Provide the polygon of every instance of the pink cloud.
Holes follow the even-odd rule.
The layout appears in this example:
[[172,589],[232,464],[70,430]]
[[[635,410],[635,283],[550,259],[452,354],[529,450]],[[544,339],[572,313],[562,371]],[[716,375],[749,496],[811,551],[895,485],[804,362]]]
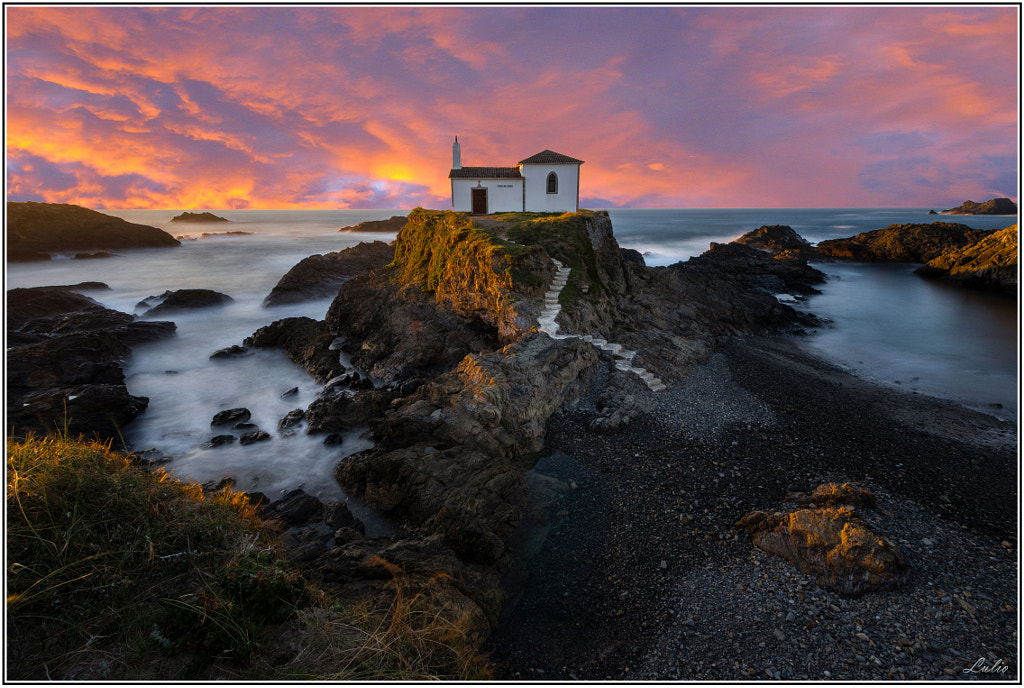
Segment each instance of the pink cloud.
[[[8,7],[8,158],[31,162],[8,169],[8,196],[135,206],[365,207],[367,203],[447,205],[451,136],[461,135],[465,164],[507,165],[547,147],[584,159],[581,194],[623,205],[693,206],[939,204],[1000,190],[1013,194],[1017,175],[1016,9],[1012,8],[896,7],[541,8],[429,7]],[[898,184],[887,182],[899,169],[910,175]]]

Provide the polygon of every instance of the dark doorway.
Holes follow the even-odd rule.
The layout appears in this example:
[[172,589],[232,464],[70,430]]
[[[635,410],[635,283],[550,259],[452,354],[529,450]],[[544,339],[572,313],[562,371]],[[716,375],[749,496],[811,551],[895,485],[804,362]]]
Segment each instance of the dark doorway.
[[487,188],[472,188],[472,213],[483,215],[487,214]]

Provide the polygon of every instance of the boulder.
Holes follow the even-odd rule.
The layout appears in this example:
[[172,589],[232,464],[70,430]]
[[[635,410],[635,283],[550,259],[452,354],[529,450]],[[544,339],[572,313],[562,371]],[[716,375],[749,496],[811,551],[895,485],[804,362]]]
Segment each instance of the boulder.
[[277,429],[282,430],[296,426],[305,418],[305,410],[300,408],[291,411],[284,417],[279,420]]
[[850,597],[874,591],[887,590],[900,587],[909,575],[909,564],[895,546],[883,535],[877,533],[857,515],[851,501],[864,505],[873,504],[875,498],[869,492],[851,484],[839,485],[822,485],[810,495],[804,495],[797,498],[810,506],[787,513],[749,512],[736,523],[736,527],[746,530],[751,534],[754,546],[783,558],[803,573],[814,576],[819,586]]
[[940,279],[963,287],[1000,292],[1009,295],[1016,294],[1018,283],[1018,227],[1016,224],[991,234],[976,243],[958,250],[943,254],[917,269],[916,273],[926,277]]
[[215,360],[241,357],[252,354],[245,347],[238,345],[233,345],[231,346],[220,349],[211,354],[209,358]]
[[974,229],[959,223],[936,222],[928,224],[895,224],[888,227],[859,234],[849,238],[828,240],[817,243],[817,251],[836,260],[864,262],[892,262],[925,263],[941,255],[978,242],[993,231]]
[[240,421],[248,421],[251,417],[251,413],[249,409],[243,407],[239,407],[221,411],[215,414],[211,422],[212,427],[223,425],[236,423]]
[[249,445],[254,443],[271,439],[270,433],[258,429],[254,429],[242,434],[239,439],[241,445]]
[[7,202],[6,231],[8,260],[38,259],[50,252],[75,252],[99,249],[115,249],[180,246],[179,242],[169,234],[155,227],[133,223],[75,205],[28,202]]
[[345,369],[340,362],[339,352],[330,348],[335,337],[323,321],[317,321],[307,317],[291,317],[277,321],[256,331],[243,342],[246,346],[258,348],[281,348],[294,363],[303,367],[319,382],[324,382],[343,373]]
[[173,291],[168,291],[161,295],[148,297],[140,305],[145,304],[151,307],[142,315],[150,316],[184,310],[219,306],[234,301],[231,297],[222,293],[207,289],[182,289]]
[[263,306],[268,306],[299,302],[337,294],[339,287],[354,276],[377,269],[391,262],[394,256],[394,246],[380,241],[364,242],[339,252],[309,256],[298,263],[283,276],[263,301]]
[[942,214],[959,215],[1017,215],[1018,211],[1018,205],[1008,198],[994,198],[979,204],[969,200],[966,201],[958,207],[941,211]]
[[227,434],[215,435],[209,440],[201,444],[200,447],[204,449],[210,449],[233,443],[236,439],[234,435]]
[[262,518],[279,520],[289,526],[304,525],[322,521],[324,516],[324,505],[314,496],[307,494],[299,487],[288,492],[282,498],[263,507],[261,514]]

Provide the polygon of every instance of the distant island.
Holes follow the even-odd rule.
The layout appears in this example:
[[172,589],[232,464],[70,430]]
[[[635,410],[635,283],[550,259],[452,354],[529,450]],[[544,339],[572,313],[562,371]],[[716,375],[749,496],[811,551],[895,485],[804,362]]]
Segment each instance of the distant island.
[[171,219],[171,222],[206,223],[230,222],[230,220],[213,214],[209,212],[194,213],[190,212],[184,212]]
[[940,214],[961,215],[1016,215],[1018,212],[1018,205],[1009,198],[994,198],[979,204],[968,199],[958,207],[941,211]]
[[404,216],[394,216],[386,220],[375,220],[363,222],[354,226],[344,227],[338,230],[340,232],[398,232],[406,223],[408,218]]

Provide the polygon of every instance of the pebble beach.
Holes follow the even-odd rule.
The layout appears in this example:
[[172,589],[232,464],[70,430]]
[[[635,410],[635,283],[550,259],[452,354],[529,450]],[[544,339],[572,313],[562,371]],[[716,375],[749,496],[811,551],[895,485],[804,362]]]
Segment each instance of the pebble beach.
[[[653,393],[609,366],[578,406],[554,415],[549,423],[544,456],[527,475],[532,497],[519,530],[510,542],[520,562],[505,575],[510,599],[490,649],[502,677],[511,680],[951,680],[970,679],[1019,681],[1018,647],[1017,430],[1012,423],[938,399],[880,387],[800,351],[791,339],[752,337],[734,340],[666,391]],[[810,490],[823,483],[850,481],[873,491],[878,504],[860,515],[897,546],[910,563],[911,575],[902,588],[848,599],[827,590],[780,558],[757,549],[734,522],[750,510],[783,510],[786,492]],[[634,396],[639,407],[633,421],[609,432],[592,431],[589,425],[614,390]]]

